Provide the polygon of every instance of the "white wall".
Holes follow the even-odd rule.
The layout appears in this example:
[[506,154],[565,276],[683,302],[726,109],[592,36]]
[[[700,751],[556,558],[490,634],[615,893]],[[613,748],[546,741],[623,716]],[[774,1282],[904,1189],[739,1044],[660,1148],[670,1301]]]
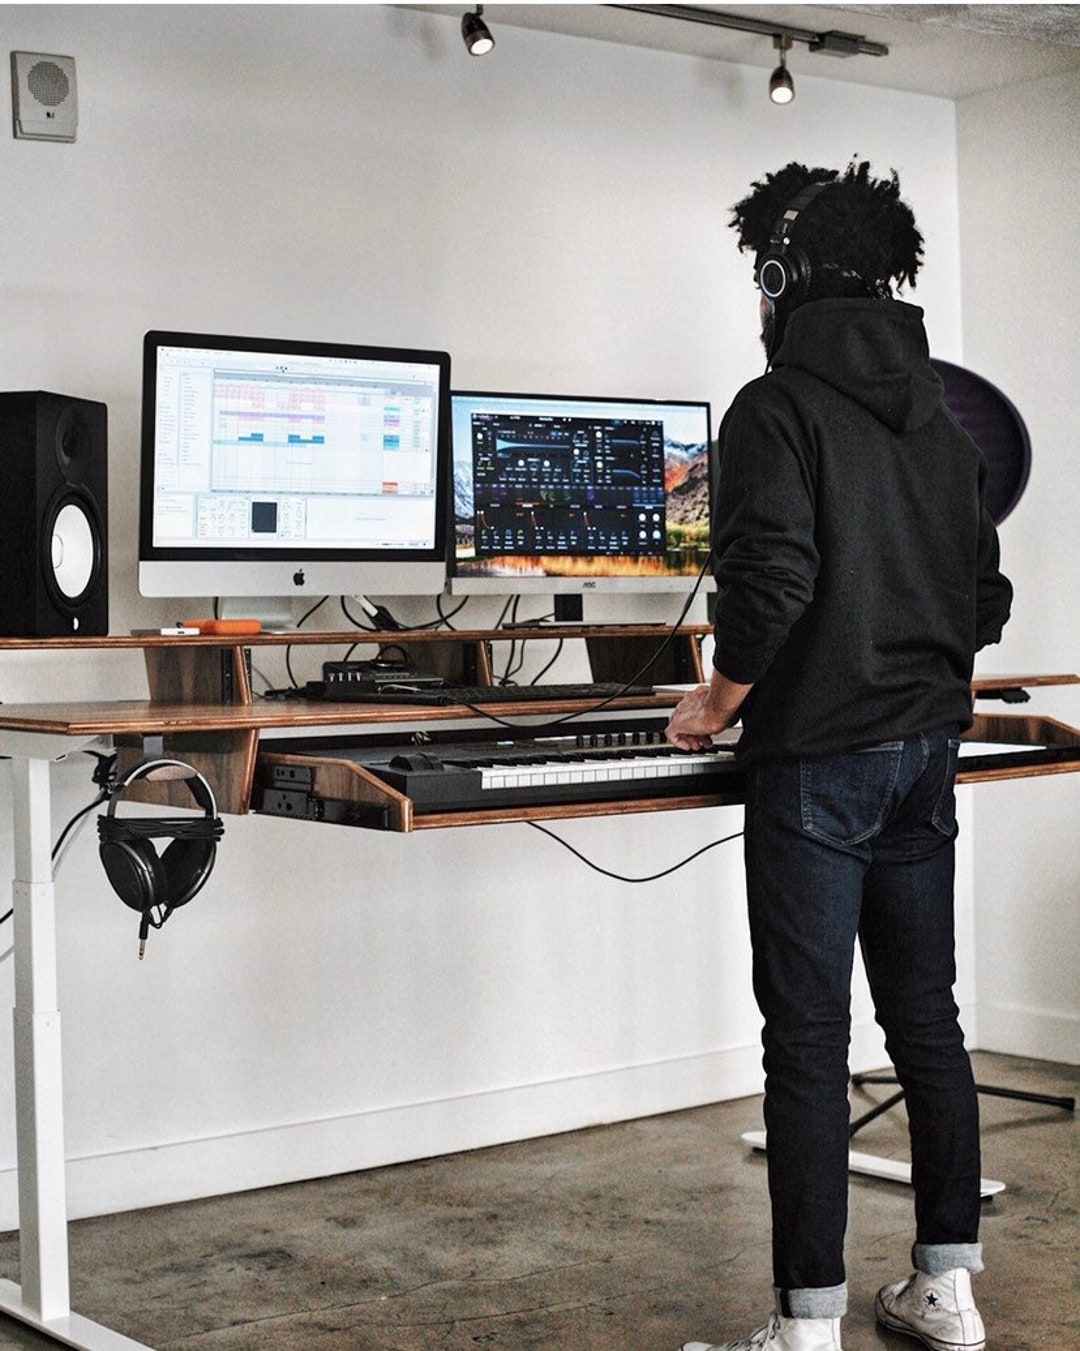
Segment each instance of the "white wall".
[[[1000,649],[984,652],[979,670],[987,672],[1076,672],[1080,663],[1080,525],[1080,404],[1076,397],[1076,373],[1080,366],[1080,277],[1070,263],[1080,215],[1080,73],[970,97],[958,104],[965,363],[998,385],[1022,411],[1032,437],[1033,463],[1029,487],[1001,531],[1004,565],[1017,587],[1014,614]],[[975,839],[979,921],[977,949],[978,1032],[980,1044],[1004,1051],[1076,1062],[1080,1059],[1080,1021],[1075,957],[1080,945],[1080,775],[982,788],[978,796]],[[1080,724],[1080,689],[1040,694],[1037,707],[1074,725]]]
[[[140,335],[151,326],[448,347],[458,385],[710,398],[718,416],[740,383],[761,371],[750,263],[735,252],[726,213],[755,177],[794,158],[840,166],[855,152],[899,173],[928,240],[925,278],[914,298],[927,306],[934,351],[962,358],[955,117],[951,102],[800,76],[798,104],[777,110],[764,97],[762,70],[510,29],[488,61],[466,58],[454,19],[385,7],[31,7],[0,8],[8,47],[76,57],[82,121],[74,146],[0,139],[4,210],[0,218],[0,387],[43,387],[105,400],[110,409],[111,593],[114,632],[172,617],[134,592]],[[738,844],[723,846],[665,881],[632,888],[597,876],[526,825],[451,831],[401,838],[254,817],[231,820],[211,885],[136,959],[136,921],[107,888],[88,829],[58,877],[72,1211],[80,1215],[379,1163],[758,1091],[760,1074]],[[742,824],[733,809],[560,824],[559,832],[607,868],[650,875]],[[0,656],[0,697],[6,700],[143,694],[137,658]],[[57,826],[90,796],[88,768],[80,755],[54,769]],[[961,871],[961,1003],[974,1004],[971,861]],[[0,1119],[0,1225],[13,1223],[13,1138],[9,1112]],[[856,999],[855,1061],[866,1067],[884,1058],[862,989]],[[630,619],[670,615],[669,602],[620,611]],[[469,615],[480,626],[496,612],[473,600]],[[8,782],[0,775],[0,817],[7,820]],[[5,1055],[0,1098],[12,1092]]]

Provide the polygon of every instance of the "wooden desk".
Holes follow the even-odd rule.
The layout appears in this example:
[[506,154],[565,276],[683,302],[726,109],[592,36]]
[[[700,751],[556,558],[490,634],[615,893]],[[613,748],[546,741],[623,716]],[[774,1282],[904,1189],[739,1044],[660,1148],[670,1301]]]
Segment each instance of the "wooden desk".
[[[452,725],[476,717],[469,709],[321,703],[254,703],[244,649],[270,644],[353,644],[357,633],[265,635],[244,639],[115,637],[106,639],[0,640],[0,650],[144,649],[151,697],[142,701],[0,705],[0,755],[11,757],[13,779],[16,1111],[20,1225],[21,1285],[0,1280],[0,1310],[65,1345],[92,1351],[138,1351],[139,1343],[70,1311],[61,1053],[51,839],[51,762],[103,740],[113,743],[131,766],[148,754],[167,754],[190,762],[213,783],[222,812],[250,811],[260,738],[282,731],[408,727],[417,723]],[[477,684],[491,681],[490,643],[524,636],[584,640],[596,680],[631,680],[666,636],[654,627],[381,635],[382,641],[405,646],[412,661],[420,654],[450,678]],[[1047,718],[980,714],[970,736],[975,739],[1076,748],[1077,758],[1047,767],[1011,765],[1008,758],[959,780],[1016,777],[1080,769],[1080,731]],[[700,640],[710,629],[689,625],[668,644],[646,678],[653,683],[701,680]],[[1080,682],[1080,676],[1006,677],[976,683],[995,690]],[[508,814],[499,819],[619,812],[619,803]],[[611,712],[661,711],[678,700],[672,695],[613,704]],[[704,796],[634,807],[715,805],[722,798]],[[543,711],[551,716],[573,706],[547,703]],[[221,702],[223,679],[231,687],[232,703]],[[537,707],[522,705],[518,712],[534,716]],[[146,786],[160,801],[161,785]],[[463,824],[459,817],[435,824]],[[178,795],[175,805],[191,805]]]

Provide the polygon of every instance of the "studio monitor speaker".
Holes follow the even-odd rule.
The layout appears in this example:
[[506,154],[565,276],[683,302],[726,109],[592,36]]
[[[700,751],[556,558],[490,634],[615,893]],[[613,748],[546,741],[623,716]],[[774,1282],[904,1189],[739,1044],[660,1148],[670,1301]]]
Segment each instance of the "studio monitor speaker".
[[107,409],[102,403],[41,391],[0,394],[0,635],[36,638],[73,635],[102,636],[108,633],[107,522]]

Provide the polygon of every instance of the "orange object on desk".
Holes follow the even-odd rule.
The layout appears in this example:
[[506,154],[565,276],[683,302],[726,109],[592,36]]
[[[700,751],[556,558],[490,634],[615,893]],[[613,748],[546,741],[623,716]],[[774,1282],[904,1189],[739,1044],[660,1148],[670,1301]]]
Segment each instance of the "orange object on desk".
[[259,620],[236,619],[184,619],[183,627],[196,628],[202,634],[220,636],[235,636],[254,635],[262,632],[262,624]]

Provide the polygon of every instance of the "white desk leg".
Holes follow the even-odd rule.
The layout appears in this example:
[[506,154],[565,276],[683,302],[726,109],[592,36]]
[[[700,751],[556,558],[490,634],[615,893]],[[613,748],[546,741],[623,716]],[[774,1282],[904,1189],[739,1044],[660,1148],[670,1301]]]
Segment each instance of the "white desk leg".
[[60,1021],[58,1005],[54,891],[51,860],[50,763],[46,759],[14,757],[13,761],[15,997],[14,1036],[21,1286],[0,1280],[0,1309],[67,1345],[91,1351],[121,1351],[141,1345],[70,1312]]

